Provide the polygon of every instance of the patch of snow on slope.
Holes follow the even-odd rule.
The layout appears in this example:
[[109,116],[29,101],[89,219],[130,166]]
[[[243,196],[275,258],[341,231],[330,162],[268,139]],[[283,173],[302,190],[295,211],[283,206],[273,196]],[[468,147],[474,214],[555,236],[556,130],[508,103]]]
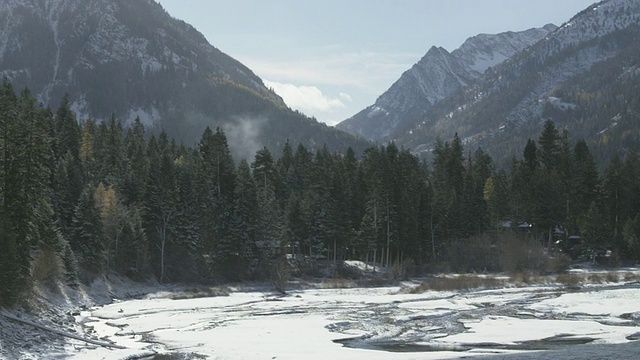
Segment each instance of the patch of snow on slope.
[[75,115],[77,120],[81,121],[85,121],[89,116],[90,112],[89,110],[89,106],[87,102],[84,93],[75,100],[70,104],[70,109]]
[[475,58],[475,62],[470,66],[471,69],[480,73],[484,73],[487,69],[496,65],[508,59],[508,56],[500,53],[494,53],[492,54],[480,54]]
[[568,110],[572,110],[576,108],[577,107],[575,104],[571,103],[563,102],[561,98],[549,96],[547,100],[549,104],[550,104],[556,108],[564,111]]
[[146,128],[150,128],[161,120],[161,116],[158,110],[155,106],[151,106],[151,108],[149,109],[138,108],[134,109],[130,109],[127,117],[125,123],[127,126],[131,126],[134,122],[136,118],[139,118],[141,122]]
[[373,106],[369,112],[367,113],[367,117],[371,117],[375,116],[379,114],[387,114],[388,112],[383,108],[377,105],[373,105]]

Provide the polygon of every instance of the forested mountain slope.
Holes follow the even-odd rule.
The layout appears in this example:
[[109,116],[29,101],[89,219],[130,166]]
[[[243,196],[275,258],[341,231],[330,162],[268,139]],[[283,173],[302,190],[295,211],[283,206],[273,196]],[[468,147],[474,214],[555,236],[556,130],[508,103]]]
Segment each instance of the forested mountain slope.
[[338,124],[337,128],[375,140],[386,140],[407,122],[419,117],[436,103],[470,84],[489,68],[498,64],[539,41],[552,31],[556,29],[556,25],[549,24],[541,28],[535,28],[519,32],[508,32],[497,34],[481,34],[467,39],[461,46],[450,53],[444,48],[433,46],[423,58],[408,70],[384,93],[377,99],[375,103],[352,117]]
[[637,96],[640,39],[640,2],[626,0],[607,0],[587,8],[536,44],[515,55],[510,59],[486,71],[477,81],[440,102],[422,116],[414,119],[411,125],[398,130],[390,137],[419,154],[430,154],[438,137],[448,138],[457,132],[465,143],[473,147],[481,146],[503,165],[524,146],[528,138],[540,131],[545,120],[554,120],[560,128],[567,128],[576,139],[585,139],[591,147],[600,160],[614,153],[622,154],[640,142],[640,110]]
[[72,109],[80,122],[87,119],[108,120],[114,114],[117,120],[130,125],[137,116],[147,128],[157,133],[162,128],[179,141],[193,146],[206,126],[226,128],[238,157],[249,157],[264,145],[273,149],[280,148],[286,139],[320,148],[325,142],[330,148],[344,150],[350,145],[362,149],[365,142],[329,127],[292,110],[248,68],[208,43],[204,36],[188,24],[173,18],[157,3],[151,0],[71,0],[49,1],[9,0],[0,2],[0,75],[8,78],[17,89],[28,87],[42,104],[56,108],[67,93]]
[[[508,172],[496,169],[492,158],[480,149],[468,156],[459,137],[436,144],[432,166],[392,144],[367,148],[360,160],[352,150],[343,154],[329,151],[326,147],[313,151],[300,144],[285,143],[278,157],[263,147],[248,161],[234,162],[224,130],[205,128],[196,147],[179,146],[164,133],[147,137],[144,126],[138,120],[126,131],[115,119],[97,124],[93,119],[79,125],[65,100],[54,113],[39,106],[27,90],[17,94],[6,80],[0,88],[0,228],[0,306],[10,306],[22,301],[34,286],[91,284],[95,278],[115,273],[135,279],[156,279],[161,282],[214,283],[243,280],[274,281],[277,287],[285,285],[289,271],[316,277],[319,261],[336,266],[341,260],[354,259],[416,271],[548,271],[551,255],[569,264],[568,256],[595,261],[609,250],[617,263],[640,260],[640,156],[631,150],[624,158],[613,158],[600,177],[589,147],[584,140],[574,143],[550,121],[546,121],[542,133],[524,147]],[[574,246],[566,241],[571,234],[583,239]],[[523,232],[516,224],[532,224]]]

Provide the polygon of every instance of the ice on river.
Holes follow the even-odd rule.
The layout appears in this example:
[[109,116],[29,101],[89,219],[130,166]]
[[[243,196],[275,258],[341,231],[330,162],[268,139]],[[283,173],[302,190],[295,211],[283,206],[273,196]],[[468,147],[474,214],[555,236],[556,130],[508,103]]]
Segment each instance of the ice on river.
[[128,348],[123,350],[88,347],[75,343],[68,346],[68,356],[72,358],[121,359],[135,354],[160,353],[205,355],[215,359],[408,359],[453,358],[466,356],[560,349],[579,344],[618,344],[631,342],[640,332],[640,290],[635,283],[594,287],[570,292],[559,286],[512,288],[466,292],[427,292],[419,294],[408,293],[405,287],[299,290],[282,297],[263,292],[233,292],[227,296],[174,300],[155,295],[144,299],[119,302],[85,312],[78,318],[99,337]]

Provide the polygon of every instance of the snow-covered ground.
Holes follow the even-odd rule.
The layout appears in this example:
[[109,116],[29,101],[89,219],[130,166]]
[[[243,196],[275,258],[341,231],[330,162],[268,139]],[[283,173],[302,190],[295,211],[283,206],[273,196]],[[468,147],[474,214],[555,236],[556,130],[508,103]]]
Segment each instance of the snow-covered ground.
[[415,294],[410,292],[419,282],[408,282],[396,287],[292,290],[284,297],[265,291],[248,291],[244,288],[233,289],[227,296],[189,298],[169,292],[154,292],[141,299],[122,301],[81,311],[75,320],[82,325],[85,336],[119,345],[123,349],[107,348],[69,339],[63,348],[49,353],[51,358],[92,359],[137,359],[143,355],[168,354],[164,359],[361,359],[437,359],[489,355],[537,358],[581,358],[594,356],[635,359],[640,355],[640,294],[639,269],[624,270],[635,274],[633,280],[614,282],[592,285],[572,286],[569,290],[559,284],[471,291],[426,292]]

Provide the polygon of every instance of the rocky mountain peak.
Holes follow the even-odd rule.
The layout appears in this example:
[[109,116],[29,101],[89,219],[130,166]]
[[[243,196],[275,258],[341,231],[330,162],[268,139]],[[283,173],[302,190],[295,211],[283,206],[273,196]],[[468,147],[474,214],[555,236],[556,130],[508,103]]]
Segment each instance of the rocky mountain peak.
[[0,7],[0,77],[7,77],[17,90],[26,87],[44,104],[56,109],[65,93],[79,122],[91,117],[99,121],[115,117],[127,125],[138,118],[153,132],[164,130],[178,141],[192,146],[197,143],[206,127],[220,127],[227,131],[238,157],[253,157],[258,149],[267,146],[273,151],[279,150],[288,138],[293,144],[300,142],[310,146],[326,144],[331,148],[346,149],[347,144],[362,148],[367,143],[293,111],[247,67],[210,44],[202,34],[188,24],[169,15],[157,1],[148,0],[2,0]]
[[[469,147],[482,147],[499,160],[514,155],[508,150],[523,147],[528,137],[540,131],[540,125],[549,118],[579,138],[586,139],[603,154],[610,154],[625,144],[631,148],[637,133],[638,105],[636,87],[640,78],[635,75],[640,63],[639,53],[640,45],[640,2],[631,0],[606,0],[590,6],[559,27],[547,26],[547,32],[540,40],[511,55],[509,59],[486,69],[470,86],[465,87],[433,106],[417,117],[403,118],[404,126],[391,135],[397,143],[412,149],[416,153],[428,155],[439,135],[444,138],[458,134]],[[474,54],[482,54],[482,45],[478,45],[479,35],[452,53],[465,61],[468,69],[479,57]],[[490,47],[493,55],[501,53],[495,49],[511,50],[501,45],[509,42],[502,41]],[[468,47],[474,55],[464,56],[455,52]],[[544,34],[532,32],[534,38]]]
[[389,136],[407,119],[415,119],[436,103],[469,84],[490,67],[497,65],[522,50],[534,44],[556,29],[555,25],[549,24],[544,27],[531,29],[519,32],[507,32],[493,35],[481,34],[466,40],[461,47],[451,52],[441,47],[432,46],[424,56],[408,70],[384,93],[378,98],[375,104],[337,125],[338,128],[374,140],[380,140]]
[[552,24],[548,24],[541,28],[533,28],[519,32],[510,31],[497,34],[480,34],[468,39],[457,49],[452,52],[454,56],[460,59],[465,68],[473,71],[480,75],[490,67],[492,67],[506,60],[518,52],[531,46],[546,36],[551,32],[555,31],[558,27]]

